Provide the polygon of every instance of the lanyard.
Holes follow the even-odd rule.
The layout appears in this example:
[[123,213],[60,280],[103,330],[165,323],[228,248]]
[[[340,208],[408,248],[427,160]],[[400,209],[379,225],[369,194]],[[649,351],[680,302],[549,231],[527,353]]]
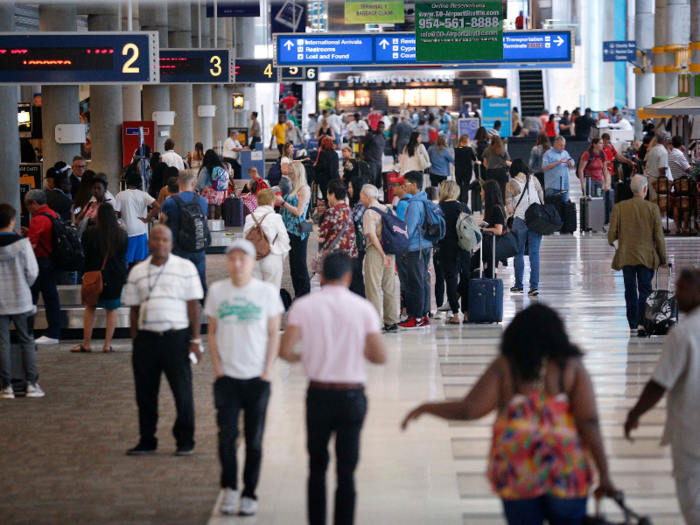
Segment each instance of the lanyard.
[[167,260],[162,266],[159,272],[156,276],[155,282],[151,285],[151,270],[152,264],[149,264],[148,277],[148,283],[149,289],[148,294],[144,302],[148,302],[151,294],[157,284],[158,281],[165,268]]

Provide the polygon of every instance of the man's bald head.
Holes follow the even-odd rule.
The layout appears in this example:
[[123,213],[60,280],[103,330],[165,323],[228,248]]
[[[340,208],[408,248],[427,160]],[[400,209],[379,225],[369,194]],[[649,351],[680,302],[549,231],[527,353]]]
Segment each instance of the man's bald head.
[[166,259],[172,250],[173,244],[173,239],[171,230],[167,226],[159,224],[152,228],[149,237],[149,250],[153,257],[159,259]]

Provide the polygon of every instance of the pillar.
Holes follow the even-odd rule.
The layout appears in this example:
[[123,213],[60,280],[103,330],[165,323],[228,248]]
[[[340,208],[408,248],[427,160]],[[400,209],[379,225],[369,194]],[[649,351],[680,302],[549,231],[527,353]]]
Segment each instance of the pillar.
[[[194,151],[195,138],[193,132],[193,84],[171,84],[170,92],[171,109],[176,112],[174,124],[171,130],[172,137],[176,144],[175,151],[184,156],[187,152]],[[191,39],[192,25],[190,3],[177,3],[168,6],[169,33],[169,48],[191,48]]]
[[[70,165],[74,156],[80,155],[81,149],[80,144],[58,144],[55,140],[55,127],[60,124],[79,124],[79,86],[67,86],[47,85],[42,87],[42,118],[43,154],[44,170],[60,161],[65,161]],[[75,4],[53,4],[39,6],[39,25],[41,31],[77,31],[77,8]]]
[[[700,71],[700,48],[696,47],[700,40],[700,0],[691,0],[690,25],[690,41],[694,44],[691,56],[691,63],[690,70],[693,74],[693,80],[695,81]],[[696,96],[700,96],[700,90],[694,88],[696,82],[691,82],[691,92]]]
[[[224,48],[226,44],[226,18],[217,18],[216,21],[213,17],[209,19],[210,25],[210,46],[213,48]],[[217,37],[215,39],[215,32]],[[215,24],[216,26],[216,32],[215,30]]]
[[[666,55],[666,66],[670,68],[676,65],[676,48],[680,47],[685,48],[690,41],[690,0],[667,0],[666,17],[666,50],[668,51]],[[678,72],[672,72],[670,71],[666,73],[666,86],[668,95],[678,95]]]
[[[154,4],[152,5],[141,5],[139,11],[139,20],[143,31],[157,31],[159,35],[159,48],[168,48],[168,10],[166,4]],[[160,85],[143,85],[143,120],[152,120],[152,113],[156,111],[170,111],[170,89],[168,85],[158,84]],[[170,126],[156,126],[156,151],[164,152],[164,142],[170,135]]]
[[[90,87],[91,141],[91,169],[97,173],[102,172],[107,175],[108,186],[113,194],[118,191],[122,165],[123,161],[122,156],[122,86],[116,85],[94,85]],[[88,31],[118,31],[121,25],[117,6],[101,4],[99,10],[99,14],[88,14]]]
[[652,49],[654,64],[653,71],[655,74],[655,90],[656,96],[663,96],[668,95],[665,70],[666,60],[665,48],[666,44],[667,18],[666,14],[667,6],[667,0],[655,0],[654,48]]
[[220,154],[223,152],[218,149],[219,140],[223,144],[227,137],[227,131],[229,124],[228,115],[229,117],[228,105],[232,106],[232,102],[228,98],[228,89],[223,85],[216,85],[211,88],[213,103],[216,107],[216,114],[212,122],[213,144],[215,150]]
[[226,104],[228,119],[227,117],[229,127],[239,127],[242,125],[239,121],[240,110],[237,114],[233,109],[233,93],[238,91],[243,88],[231,86],[226,86],[226,94],[227,100]]
[[[122,88],[122,107],[123,121],[138,121],[142,120],[142,91],[140,85],[124,85]],[[140,27],[139,22],[139,10],[137,2],[132,2],[132,31],[139,31]],[[129,27],[128,12],[128,6],[122,3],[122,12],[121,27],[122,31],[128,31]]]
[[[645,50],[651,49],[654,45],[654,27],[653,0],[636,0],[635,37],[638,48]],[[647,105],[651,104],[652,98],[654,94],[654,75],[652,75],[651,67],[648,67],[645,73],[641,73],[641,69],[636,69],[635,96],[636,108],[640,109]],[[637,139],[642,140],[642,123],[641,119],[636,119],[635,124],[635,135]],[[653,57],[648,55],[647,60],[649,65]]]
[[[234,35],[233,34],[236,53],[236,58],[255,58],[256,29],[254,25],[246,21],[246,18],[235,18],[233,23]],[[248,126],[250,112],[257,111],[256,96],[256,90],[254,86],[250,87],[240,85],[238,91],[243,92],[248,109],[241,112],[237,113],[237,120],[240,126]],[[265,116],[269,119],[269,115]]]
[[[17,211],[16,222],[18,229],[20,222],[20,177],[19,173],[20,155],[20,143],[17,128],[17,115],[18,91],[16,85],[0,85],[0,129],[6,130],[0,137],[0,165],[3,166],[3,171],[0,175],[0,202],[11,204]],[[15,6],[14,2],[0,4],[0,32],[15,32]]]
[[[214,144],[214,140],[212,128],[212,117],[200,117],[198,114],[198,106],[212,105],[212,85],[197,84],[192,87],[193,93],[193,129],[196,142],[202,142],[205,151],[212,148]],[[210,19],[206,18],[206,11],[203,5],[199,7],[194,6],[190,9],[192,24],[192,36],[191,41],[193,46],[198,46],[200,41],[199,34],[201,28],[201,42],[202,48],[210,48],[212,31],[210,31],[211,25]]]

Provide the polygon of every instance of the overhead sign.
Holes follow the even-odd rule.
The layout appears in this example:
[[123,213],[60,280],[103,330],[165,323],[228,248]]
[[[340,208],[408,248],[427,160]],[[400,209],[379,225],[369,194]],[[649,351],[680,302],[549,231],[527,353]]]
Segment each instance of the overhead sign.
[[47,32],[34,32],[16,33],[0,33],[0,84],[60,84],[64,85],[87,84],[149,84],[159,82],[158,55],[158,34],[154,32],[69,32],[65,33]]
[[511,137],[511,99],[483,99],[481,108],[482,112],[482,126],[489,131],[493,129],[496,121],[501,121],[500,137]]
[[625,62],[629,61],[633,62],[636,61],[637,49],[636,41],[607,41],[603,43],[603,62]]
[[235,64],[235,83],[275,83],[279,82],[279,72],[278,68],[274,66],[272,59],[238,59]]
[[[217,18],[234,17],[260,17],[260,0],[236,0],[235,2],[217,1]],[[206,9],[206,16],[210,18],[214,18],[214,9],[213,2],[207,2]]]
[[462,58],[457,60],[447,60],[445,56],[430,63],[418,63],[416,56],[416,39],[414,34],[405,32],[393,32],[370,34],[364,33],[282,34],[275,35],[275,66],[373,66],[382,67],[393,66],[397,67],[406,66],[413,67],[434,64],[496,65],[555,64],[572,64],[574,60],[574,46],[575,40],[573,30],[543,30],[539,31],[504,31],[501,60],[474,60]]
[[404,14],[404,4],[403,0],[390,0],[386,1],[366,0],[345,0],[345,14],[344,18],[345,24],[351,24],[404,23],[405,19]]
[[443,3],[426,0],[417,0],[416,5],[417,62],[430,62],[471,59],[476,60],[503,60],[503,0],[453,0]]
[[233,53],[227,49],[162,49],[159,56],[160,78],[161,83],[221,84],[234,83],[235,77]]
[[315,67],[297,67],[295,66],[291,67],[281,67],[281,82],[292,81],[312,81],[314,82],[318,80],[319,68]]

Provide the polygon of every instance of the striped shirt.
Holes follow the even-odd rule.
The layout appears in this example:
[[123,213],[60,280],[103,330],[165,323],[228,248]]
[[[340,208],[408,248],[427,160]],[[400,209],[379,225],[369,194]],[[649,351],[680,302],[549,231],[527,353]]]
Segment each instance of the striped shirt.
[[671,171],[672,176],[674,180],[681,178],[683,176],[687,175],[686,171],[690,166],[683,152],[676,148],[674,148],[669,152],[668,159],[668,164]]
[[151,265],[151,256],[134,267],[129,274],[126,290],[126,305],[131,306],[141,306],[138,325],[140,330],[159,332],[184,329],[190,326],[187,309],[187,301],[194,300],[199,300],[203,298],[203,291],[198,272],[194,264],[186,259],[170,254],[165,264],[159,266]]

